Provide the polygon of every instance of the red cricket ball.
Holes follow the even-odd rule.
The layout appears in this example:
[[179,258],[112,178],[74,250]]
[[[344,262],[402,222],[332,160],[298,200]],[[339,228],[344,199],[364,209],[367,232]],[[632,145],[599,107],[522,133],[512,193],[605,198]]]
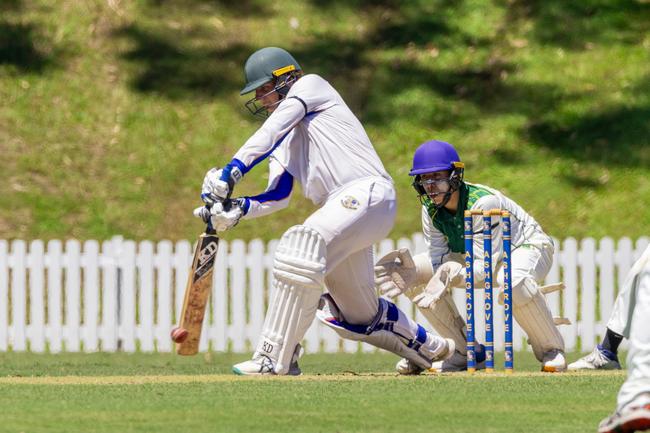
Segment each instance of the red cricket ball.
[[181,343],[186,340],[186,339],[188,335],[189,334],[187,330],[181,327],[176,327],[172,329],[171,334],[171,339],[176,343]]

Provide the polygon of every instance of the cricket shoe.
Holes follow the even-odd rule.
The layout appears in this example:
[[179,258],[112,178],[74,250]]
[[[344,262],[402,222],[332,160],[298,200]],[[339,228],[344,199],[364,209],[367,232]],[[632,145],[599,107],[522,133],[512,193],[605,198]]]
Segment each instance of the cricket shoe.
[[[439,373],[467,371],[467,356],[455,351],[451,358],[433,363],[430,371]],[[483,344],[478,344],[478,348],[475,352],[476,363],[475,370],[480,370],[485,368],[485,348]]]
[[542,363],[541,371],[546,372],[562,372],[566,371],[567,367],[566,358],[565,360],[564,352],[557,349],[555,349],[544,353]]
[[598,433],[627,433],[650,430],[650,404],[645,404],[647,405],[633,407],[621,413],[616,412],[607,418],[601,421],[598,428]]
[[[424,368],[421,367],[406,358],[402,358],[396,365],[396,369],[399,374],[406,375],[417,375],[423,372]],[[442,362],[453,357],[457,353],[455,350],[455,342],[451,339],[445,339],[447,342],[447,346],[445,350],[440,352],[436,358],[433,361],[432,365],[438,362]]]
[[[232,368],[233,373],[237,375],[248,375],[252,376],[267,375],[276,375],[275,371],[275,361],[266,355],[255,354],[253,359],[236,364]],[[286,375],[295,376],[301,375],[301,370],[298,364],[298,360],[303,353],[302,346],[298,344],[293,354],[289,369]]]
[[613,352],[604,348],[600,345],[597,345],[591,353],[568,365],[568,370],[594,370],[598,369],[607,370],[620,370],[621,368],[617,355]]

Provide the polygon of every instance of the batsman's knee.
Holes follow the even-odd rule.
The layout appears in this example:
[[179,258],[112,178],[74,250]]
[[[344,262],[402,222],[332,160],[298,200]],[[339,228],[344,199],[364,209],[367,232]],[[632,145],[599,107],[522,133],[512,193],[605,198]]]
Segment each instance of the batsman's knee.
[[323,287],[326,268],[326,244],[322,236],[315,230],[309,227],[301,225],[296,225],[287,230],[281,239],[277,247],[274,258],[274,275],[276,279],[286,281],[301,287],[319,289]]

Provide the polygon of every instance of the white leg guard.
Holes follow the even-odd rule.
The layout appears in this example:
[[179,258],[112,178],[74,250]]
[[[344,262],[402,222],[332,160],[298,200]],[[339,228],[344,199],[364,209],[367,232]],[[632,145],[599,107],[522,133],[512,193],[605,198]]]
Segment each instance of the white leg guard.
[[379,308],[375,319],[369,325],[353,325],[341,320],[338,308],[329,294],[322,295],[317,315],[318,319],[331,328],[344,338],[365,342],[386,350],[408,359],[422,369],[429,369],[434,361],[448,358],[454,353],[453,341],[429,334],[424,328],[411,320],[394,304],[382,298],[379,299]]
[[537,284],[532,278],[523,278],[518,284],[513,287],[513,313],[514,317],[527,335],[536,357],[540,362],[543,361],[545,353],[555,350],[564,352],[564,342],[562,337],[555,325],[553,317],[544,297],[539,291]]
[[[418,308],[421,313],[427,320],[438,334],[442,337],[452,339],[456,347],[456,351],[466,357],[466,324],[457,309],[451,294],[448,290],[439,301],[429,308]],[[422,291],[418,291],[412,290],[405,293],[411,300]]]
[[299,225],[290,228],[282,237],[276,251],[274,259],[274,295],[269,305],[260,340],[253,358],[266,357],[272,361],[274,374],[285,374],[289,371],[292,355],[312,322],[316,311],[324,282],[326,250],[325,242],[319,233],[308,227]]

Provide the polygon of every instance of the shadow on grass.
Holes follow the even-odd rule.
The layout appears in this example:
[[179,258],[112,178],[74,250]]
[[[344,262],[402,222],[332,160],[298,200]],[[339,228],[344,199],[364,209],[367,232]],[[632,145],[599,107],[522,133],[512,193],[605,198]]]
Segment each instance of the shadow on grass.
[[551,44],[568,49],[580,50],[587,48],[589,44],[608,44],[612,43],[639,44],[650,29],[650,3],[634,0],[586,0],[576,1],[554,0],[514,0],[508,7],[508,21],[513,23],[519,21],[531,21],[533,26],[532,34],[535,39],[544,44]]
[[0,21],[0,65],[11,65],[21,72],[29,72],[42,73],[46,68],[54,63],[52,54],[47,54],[42,50],[37,48],[36,41],[40,37],[36,28],[30,24],[16,24],[8,22]]
[[[473,129],[484,119],[501,114],[524,115],[528,125],[523,132],[531,141],[564,157],[625,165],[649,163],[644,141],[650,134],[647,120],[650,115],[648,107],[622,107],[565,121],[553,120],[558,104],[582,96],[567,94],[552,84],[528,83],[508,78],[516,72],[516,66],[496,54],[492,47],[497,41],[489,39],[477,39],[447,25],[443,17],[462,3],[441,0],[434,3],[440,14],[418,13],[431,7],[404,5],[400,2],[387,0],[376,2],[359,0],[349,3],[336,0],[313,4],[323,8],[347,6],[373,12],[384,10],[389,18],[381,19],[361,38],[337,34],[321,35],[289,49],[308,72],[318,73],[333,83],[365,124],[385,127],[395,121],[409,121],[434,129],[450,127]],[[242,66],[247,58],[257,47],[236,43],[218,49],[209,41],[215,35],[194,29],[187,32],[195,40],[188,42],[182,34],[145,29],[134,24],[117,31],[117,36],[128,38],[134,47],[122,56],[137,67],[131,83],[136,91],[160,94],[170,98],[208,98],[220,95],[235,96],[243,83]],[[648,7],[637,2],[620,0],[615,2],[620,11],[599,0],[567,4],[558,0],[514,0],[510,19],[529,19],[533,21],[535,38],[552,43],[579,48],[584,40],[607,42],[635,41],[644,34],[635,27],[646,25],[634,14],[644,15]],[[433,62],[419,62],[417,53],[409,54],[409,46],[445,45],[471,46],[487,59],[479,63],[453,67],[439,67]],[[195,0],[189,3],[248,8],[258,4],[251,0],[236,6],[235,2]],[[504,163],[522,163],[522,159],[506,152],[491,155]],[[399,55],[377,55],[377,48],[405,47]],[[618,24],[629,18],[632,30],[623,30]],[[154,4],[175,5],[180,3],[170,0],[157,0]],[[556,15],[565,10],[567,18],[563,21]],[[433,101],[426,100],[433,95],[438,97]]]
[[127,38],[134,43],[134,48],[123,54],[123,58],[138,66],[138,70],[131,80],[131,86],[139,92],[160,94],[173,99],[189,97],[203,99],[223,94],[236,94],[242,85],[242,65],[252,49],[243,44],[231,44],[224,48],[190,48],[183,46],[177,35],[164,35],[144,30],[136,25],[120,28],[114,36]]
[[[299,61],[306,65],[307,72],[314,72],[322,75],[336,87],[355,113],[359,115],[364,123],[372,125],[388,125],[394,120],[410,119],[432,128],[453,127],[474,128],[481,118],[459,109],[459,104],[469,104],[472,108],[471,112],[484,112],[489,116],[504,113],[521,114],[533,119],[540,118],[557,104],[559,99],[569,97],[550,84],[516,82],[507,79],[515,70],[515,65],[494,57],[479,65],[445,69],[422,65],[406,56],[395,59],[382,59],[372,55],[366,43],[334,36],[319,38],[317,42],[303,45],[292,51]],[[440,97],[434,101],[426,100],[432,93]]]
[[4,0],[0,1],[0,11],[12,11],[21,10],[23,5],[22,4],[22,0]]
[[612,165],[635,167],[650,167],[650,145],[648,137],[650,137],[650,105],[638,107],[618,107],[578,118],[569,122],[549,121],[540,122],[529,125],[526,131],[532,143],[545,147],[560,155],[577,161],[598,162],[605,166]]
[[195,10],[201,7],[212,9],[217,12],[226,11],[241,16],[268,16],[273,13],[273,9],[269,5],[271,4],[267,1],[261,0],[148,0],[149,5],[156,7],[164,6],[169,7],[176,7]]

